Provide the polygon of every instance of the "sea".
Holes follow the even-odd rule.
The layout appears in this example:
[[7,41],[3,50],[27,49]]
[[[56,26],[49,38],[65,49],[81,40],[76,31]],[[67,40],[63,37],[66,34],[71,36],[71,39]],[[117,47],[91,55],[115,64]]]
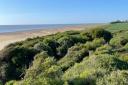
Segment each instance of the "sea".
[[79,26],[84,25],[86,24],[42,24],[40,25],[0,25],[0,33],[4,33],[13,32],[23,31],[30,30],[43,29],[51,29],[60,28],[67,27],[72,26],[70,27],[75,26]]

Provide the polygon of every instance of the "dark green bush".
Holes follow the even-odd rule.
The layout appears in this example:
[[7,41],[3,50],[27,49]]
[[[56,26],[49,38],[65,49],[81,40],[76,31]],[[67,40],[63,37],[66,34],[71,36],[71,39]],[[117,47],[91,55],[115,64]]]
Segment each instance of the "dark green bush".
[[83,58],[87,56],[89,56],[89,52],[84,46],[84,44],[80,44],[76,45],[70,48],[69,49],[67,53],[63,58],[59,60],[58,64],[60,65],[63,70],[65,70],[72,66],[73,65],[77,62],[83,61],[82,60]]
[[43,40],[43,44],[44,43],[50,47],[54,50],[55,50],[56,53],[56,49],[58,46],[59,45],[57,41],[56,43],[56,40],[53,38],[47,38]]
[[63,37],[58,40],[58,42],[60,45],[57,49],[57,55],[61,57],[65,55],[67,51],[67,49],[73,45],[74,43],[71,37],[67,36]]
[[43,43],[38,43],[34,45],[34,49],[36,49],[36,50],[41,52],[42,51],[48,51],[46,52],[50,55],[53,55],[54,54],[52,48],[47,45]]
[[32,61],[34,56],[37,52],[36,50],[29,48],[17,47],[11,48],[13,47],[5,49],[0,53],[1,59],[1,61],[6,63],[4,64],[7,65],[5,69],[5,72],[6,80],[16,79],[20,79],[24,74],[25,70],[27,69],[29,65]]
[[16,85],[20,84],[21,85],[62,85],[63,83],[63,82],[60,77],[62,74],[63,73],[61,69],[57,64],[55,59],[47,54],[46,52],[43,52],[35,56],[33,63],[32,67],[31,65],[30,67],[26,72],[26,74],[23,80],[19,81],[20,82],[16,82],[15,81]]
[[68,48],[69,48],[75,44],[80,43],[85,43],[86,41],[87,40],[83,38],[79,36],[80,37],[76,36],[67,36],[60,38],[58,41],[58,42],[60,45],[57,49],[57,55],[61,57],[63,57],[67,52]]
[[96,28],[98,29],[93,29],[91,32],[92,38],[99,38],[103,37],[106,41],[108,41],[112,38],[112,34],[109,32],[101,28]]
[[0,79],[0,85],[3,85],[2,81]]
[[97,38],[92,41],[86,42],[85,47],[89,50],[95,50],[96,48],[101,46],[105,44],[105,40],[102,38]]

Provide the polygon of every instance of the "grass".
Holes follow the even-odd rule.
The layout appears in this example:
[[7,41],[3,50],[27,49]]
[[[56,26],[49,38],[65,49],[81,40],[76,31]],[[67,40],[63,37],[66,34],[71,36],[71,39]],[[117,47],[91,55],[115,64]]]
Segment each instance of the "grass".
[[107,30],[113,33],[117,32],[122,31],[128,30],[128,23],[117,23],[115,24],[110,24],[107,28]]

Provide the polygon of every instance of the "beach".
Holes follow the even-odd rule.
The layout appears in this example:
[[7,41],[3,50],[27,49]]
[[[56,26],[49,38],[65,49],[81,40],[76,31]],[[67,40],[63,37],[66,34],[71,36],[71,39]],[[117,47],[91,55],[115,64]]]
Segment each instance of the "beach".
[[7,45],[11,43],[14,43],[15,42],[24,40],[28,38],[31,38],[39,36],[39,37],[47,35],[54,34],[58,32],[61,32],[73,30],[81,30],[93,28],[100,25],[95,24],[97,25],[93,24],[95,25],[88,25],[74,26],[66,27],[62,28],[48,29],[42,29],[30,30],[24,31],[14,32],[4,33],[0,33],[0,50],[1,50]]

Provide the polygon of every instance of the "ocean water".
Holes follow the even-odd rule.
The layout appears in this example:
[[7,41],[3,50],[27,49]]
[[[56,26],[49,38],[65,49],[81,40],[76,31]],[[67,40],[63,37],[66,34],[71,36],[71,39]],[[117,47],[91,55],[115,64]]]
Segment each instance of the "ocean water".
[[69,26],[67,27],[72,26],[78,26],[83,24],[44,24],[42,25],[0,25],[0,33],[14,32],[21,31],[31,30],[36,29],[50,29],[61,28],[65,27]]

